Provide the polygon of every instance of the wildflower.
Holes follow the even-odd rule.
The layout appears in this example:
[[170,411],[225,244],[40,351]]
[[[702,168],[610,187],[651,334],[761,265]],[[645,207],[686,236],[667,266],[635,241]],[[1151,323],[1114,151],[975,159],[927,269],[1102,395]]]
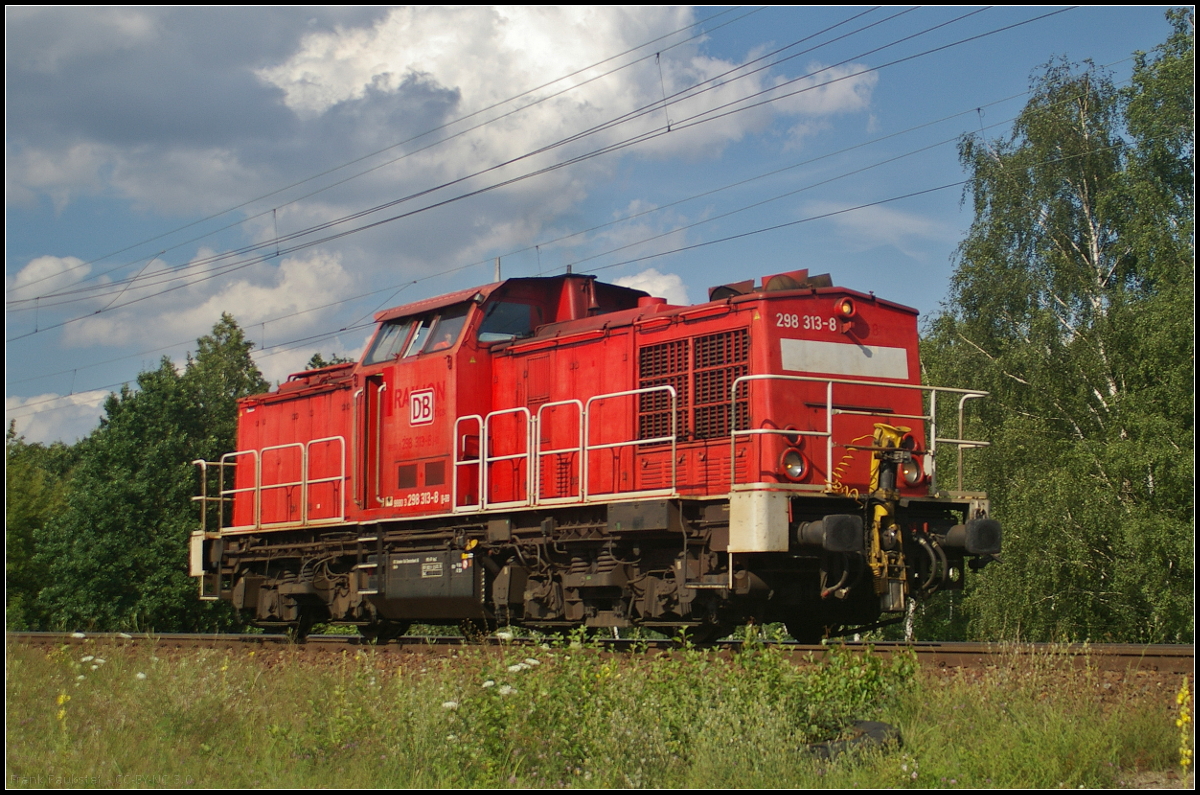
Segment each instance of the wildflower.
[[507,670],[511,673],[517,673],[526,670],[530,669],[530,666],[525,663],[518,663],[513,665],[508,666]]
[[498,691],[501,695],[505,696],[510,695],[517,692],[516,689],[509,685],[502,685]]
[[495,681],[490,679],[485,681],[482,685],[483,688],[490,688],[495,686]]
[[148,677],[147,676],[146,674],[142,672],[138,672],[136,675],[136,679],[140,680],[144,680]]
[[99,665],[94,664],[90,666],[91,670],[97,670],[99,667]]
[[505,641],[512,640],[514,636],[513,633],[505,631],[495,633],[495,636],[499,639]]
[[64,692],[59,694],[55,702],[60,706],[64,706],[63,705],[70,700],[70,696]]
[[95,659],[93,655],[85,655],[80,660],[81,663],[86,663],[90,662]]
[[81,681],[85,680],[86,676],[81,674],[76,677],[76,681]]
[[448,710],[457,710],[459,706],[459,702],[451,700],[442,703],[442,708]]
[[1176,698],[1178,709],[1178,717],[1175,722],[1180,731],[1180,744],[1179,748],[1181,773],[1184,780],[1187,781],[1188,769],[1193,763],[1192,712],[1192,698],[1187,677],[1185,676]]
[[102,658],[97,658],[96,657],[95,662],[99,665],[105,664],[106,660]]
[[531,658],[527,658],[524,662],[526,665],[531,667],[540,665],[541,663],[537,659]]
[[83,632],[75,632],[71,634],[71,638],[80,639],[87,637]]

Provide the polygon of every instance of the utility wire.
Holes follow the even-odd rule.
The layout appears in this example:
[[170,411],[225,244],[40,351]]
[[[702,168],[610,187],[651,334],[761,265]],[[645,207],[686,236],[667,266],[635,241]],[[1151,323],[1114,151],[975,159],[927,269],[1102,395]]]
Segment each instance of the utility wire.
[[[230,213],[369,159],[530,95],[543,89],[668,38],[732,12],[741,7],[734,7],[720,12],[592,64],[396,143],[245,201],[237,205],[74,266],[58,273],[28,282],[15,289],[22,289],[79,268],[91,265],[146,244],[153,242]],[[424,147],[351,176],[273,208],[175,245],[165,250],[170,251],[225,230],[241,225],[264,215],[369,173],[429,147]],[[556,93],[544,97],[432,144],[436,145],[462,134],[494,122],[599,79],[634,65],[650,57],[644,57],[596,76]],[[664,51],[674,48],[759,12],[766,7],[759,7],[713,28],[696,34],[669,46]],[[126,263],[102,273],[88,276],[93,279],[134,263]]]
[[[209,265],[261,250],[277,249],[280,243],[298,239],[348,221],[354,220],[455,185],[537,155],[579,140],[598,131],[610,129],[614,120],[610,120],[514,158],[450,181],[412,193],[403,197],[363,210],[309,227],[286,235],[195,260],[182,267],[169,272],[152,274],[149,279],[153,285],[178,278],[184,271]],[[845,24],[867,13],[861,12],[844,20],[753,60],[736,66],[697,85],[712,85],[749,64],[753,64]],[[123,283],[120,281],[101,285],[78,288],[74,287],[28,299],[18,299],[8,302],[10,306],[53,297],[92,293],[98,290],[108,290]],[[913,10],[909,9],[853,31],[849,35],[862,31]],[[638,109],[638,115],[662,107],[662,102],[655,101]],[[677,102],[680,96],[694,90],[695,85],[674,94],[670,101]],[[61,306],[70,301],[61,301],[43,306]],[[419,149],[401,156],[407,156],[423,150]],[[803,54],[813,51],[815,47],[798,53]],[[71,300],[87,300],[91,295]],[[846,36],[840,36],[830,41],[836,41]],[[825,42],[821,47],[832,42]],[[737,80],[748,75],[741,75]],[[191,242],[202,238],[194,238]]]
[[[536,244],[504,253],[500,257],[509,257],[535,248],[549,246],[588,233],[657,212],[825,159],[869,146],[1022,97],[1031,93],[1027,90],[930,121],[838,150],[803,160],[671,202]],[[368,317],[392,300],[399,292],[426,280],[444,276],[491,262],[495,258],[489,257],[484,259],[414,280],[391,285],[336,301],[262,321],[261,324],[269,324],[387,292],[392,293],[362,318]],[[757,202],[726,213],[718,217],[726,217],[757,206],[891,162],[958,139],[957,135],[952,138],[916,149],[873,165],[834,176],[822,182]],[[190,343],[191,339],[78,367],[7,381],[12,384],[41,380],[94,367],[182,347]],[[617,248],[568,263],[567,268],[625,248],[644,244],[668,235],[691,228],[715,218],[710,218]],[[1017,117],[1012,117],[981,127],[980,131],[1011,123]],[[1059,105],[1074,100],[1069,97],[1040,110],[1049,113]],[[1131,59],[1129,57],[1101,65],[1102,70]],[[343,328],[320,336],[335,336],[347,329]],[[360,321],[354,321],[349,326],[357,328]]]
[[[934,193],[968,184],[973,180],[968,178],[937,186],[827,212],[696,243],[593,268],[592,272],[643,262],[672,254],[693,250],[791,227],[852,212]],[[1100,152],[1125,147],[1125,142],[1121,141],[1114,144],[1067,156],[1048,159],[1034,165],[1048,165],[1092,156]],[[372,324],[362,324],[274,345],[262,350],[282,348],[329,337],[348,331],[368,327]],[[26,404],[6,414],[10,416],[21,417],[39,413],[44,410],[27,413],[19,413],[23,408],[66,399],[60,396]],[[122,384],[116,384],[89,390],[80,394],[113,388]],[[422,281],[446,274],[432,274],[417,281]],[[457,268],[461,270],[474,265]]]
[[[346,231],[308,242],[279,251],[280,256],[303,248],[328,242],[418,213],[506,186],[515,182],[575,164],[582,161],[646,141],[666,133],[665,128],[659,127],[637,136],[540,169],[438,202],[424,206],[416,210],[400,214]],[[964,39],[882,65],[830,80],[825,83],[805,86],[789,94],[773,96],[752,106],[737,108],[713,117],[712,112],[746,101],[744,97],[713,109],[709,109],[686,119],[684,123],[676,123],[675,128],[689,127],[715,120],[730,114],[805,92],[902,62],[987,36],[1047,17],[1060,12],[1055,12]],[[294,240],[312,233],[352,219],[356,219],[421,195],[425,195],[446,186],[462,182],[470,178],[505,166],[564,145],[560,141],[476,173],[367,210],[285,236],[281,240]],[[873,53],[957,21],[978,12],[974,11],[947,22],[940,23],[916,34],[904,37],[896,42],[870,50],[867,54]],[[753,97],[776,91],[781,87],[801,81],[834,67],[828,67],[793,79],[764,91],[751,95]],[[277,240],[246,247],[214,258],[227,258],[260,248],[279,244]],[[259,257],[202,278],[201,281],[262,261],[264,257]],[[156,284],[162,281],[180,278],[180,269],[156,277],[152,284]],[[119,306],[123,307],[179,288],[171,287],[154,294],[137,299],[132,299]],[[855,56],[839,63],[843,64],[863,56]],[[64,325],[59,323],[40,330],[46,330]],[[652,103],[648,108],[653,111],[660,103]],[[11,339],[19,339],[30,335],[22,335]],[[90,316],[86,315],[74,320]]]

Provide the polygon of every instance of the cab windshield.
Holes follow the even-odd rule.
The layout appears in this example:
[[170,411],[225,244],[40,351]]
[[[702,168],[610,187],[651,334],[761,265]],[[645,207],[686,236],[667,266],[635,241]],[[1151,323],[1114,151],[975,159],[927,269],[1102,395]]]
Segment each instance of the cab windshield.
[[456,344],[468,317],[470,304],[464,303],[422,316],[395,319],[386,322],[378,333],[363,360],[364,365],[378,364],[402,357],[407,358],[420,354],[450,349]]

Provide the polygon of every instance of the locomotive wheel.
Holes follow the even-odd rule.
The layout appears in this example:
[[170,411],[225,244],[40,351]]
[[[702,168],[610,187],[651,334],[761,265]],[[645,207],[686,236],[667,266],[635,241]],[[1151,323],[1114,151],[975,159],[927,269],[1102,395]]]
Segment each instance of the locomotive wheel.
[[316,618],[312,610],[301,610],[299,614],[299,618],[297,622],[288,626],[287,632],[292,642],[297,643],[303,643],[317,622]]
[[734,626],[723,624],[704,624],[702,625],[682,628],[680,633],[687,642],[696,645],[706,645],[711,644],[733,632]]
[[807,645],[819,645],[824,639],[834,637],[842,628],[840,624],[827,623],[810,617],[789,619],[784,622],[789,634],[799,643]]
[[406,634],[412,622],[383,620],[367,625],[359,625],[358,630],[360,635],[369,642],[376,645],[383,645],[394,639]]
[[459,623],[459,628],[464,637],[473,641],[477,641],[489,635],[496,630],[498,625],[496,621],[491,619],[464,619]]

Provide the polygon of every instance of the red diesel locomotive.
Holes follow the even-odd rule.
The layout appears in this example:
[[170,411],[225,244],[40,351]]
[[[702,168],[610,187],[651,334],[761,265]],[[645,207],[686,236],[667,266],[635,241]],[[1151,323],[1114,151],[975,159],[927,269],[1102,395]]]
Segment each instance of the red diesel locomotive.
[[[962,490],[962,450],[986,444],[963,438],[963,406],[984,392],[921,386],[916,311],[797,271],[711,289],[708,303],[683,307],[584,275],[511,279],[380,312],[377,330],[360,361],[295,374],[276,391],[239,401],[238,450],[201,467],[202,524],[191,541],[191,570],[205,599],[228,599],[254,623],[306,633],[314,622],[351,623],[376,639],[403,633],[412,621],[544,628],[643,626],[707,641],[741,623],[782,621],[803,642],[877,626],[905,610],[907,600],[962,586],[965,567],[979,568],[1000,551],[1000,525],[988,517],[986,494]],[[952,482],[941,483],[934,464],[942,460],[958,464]]]

